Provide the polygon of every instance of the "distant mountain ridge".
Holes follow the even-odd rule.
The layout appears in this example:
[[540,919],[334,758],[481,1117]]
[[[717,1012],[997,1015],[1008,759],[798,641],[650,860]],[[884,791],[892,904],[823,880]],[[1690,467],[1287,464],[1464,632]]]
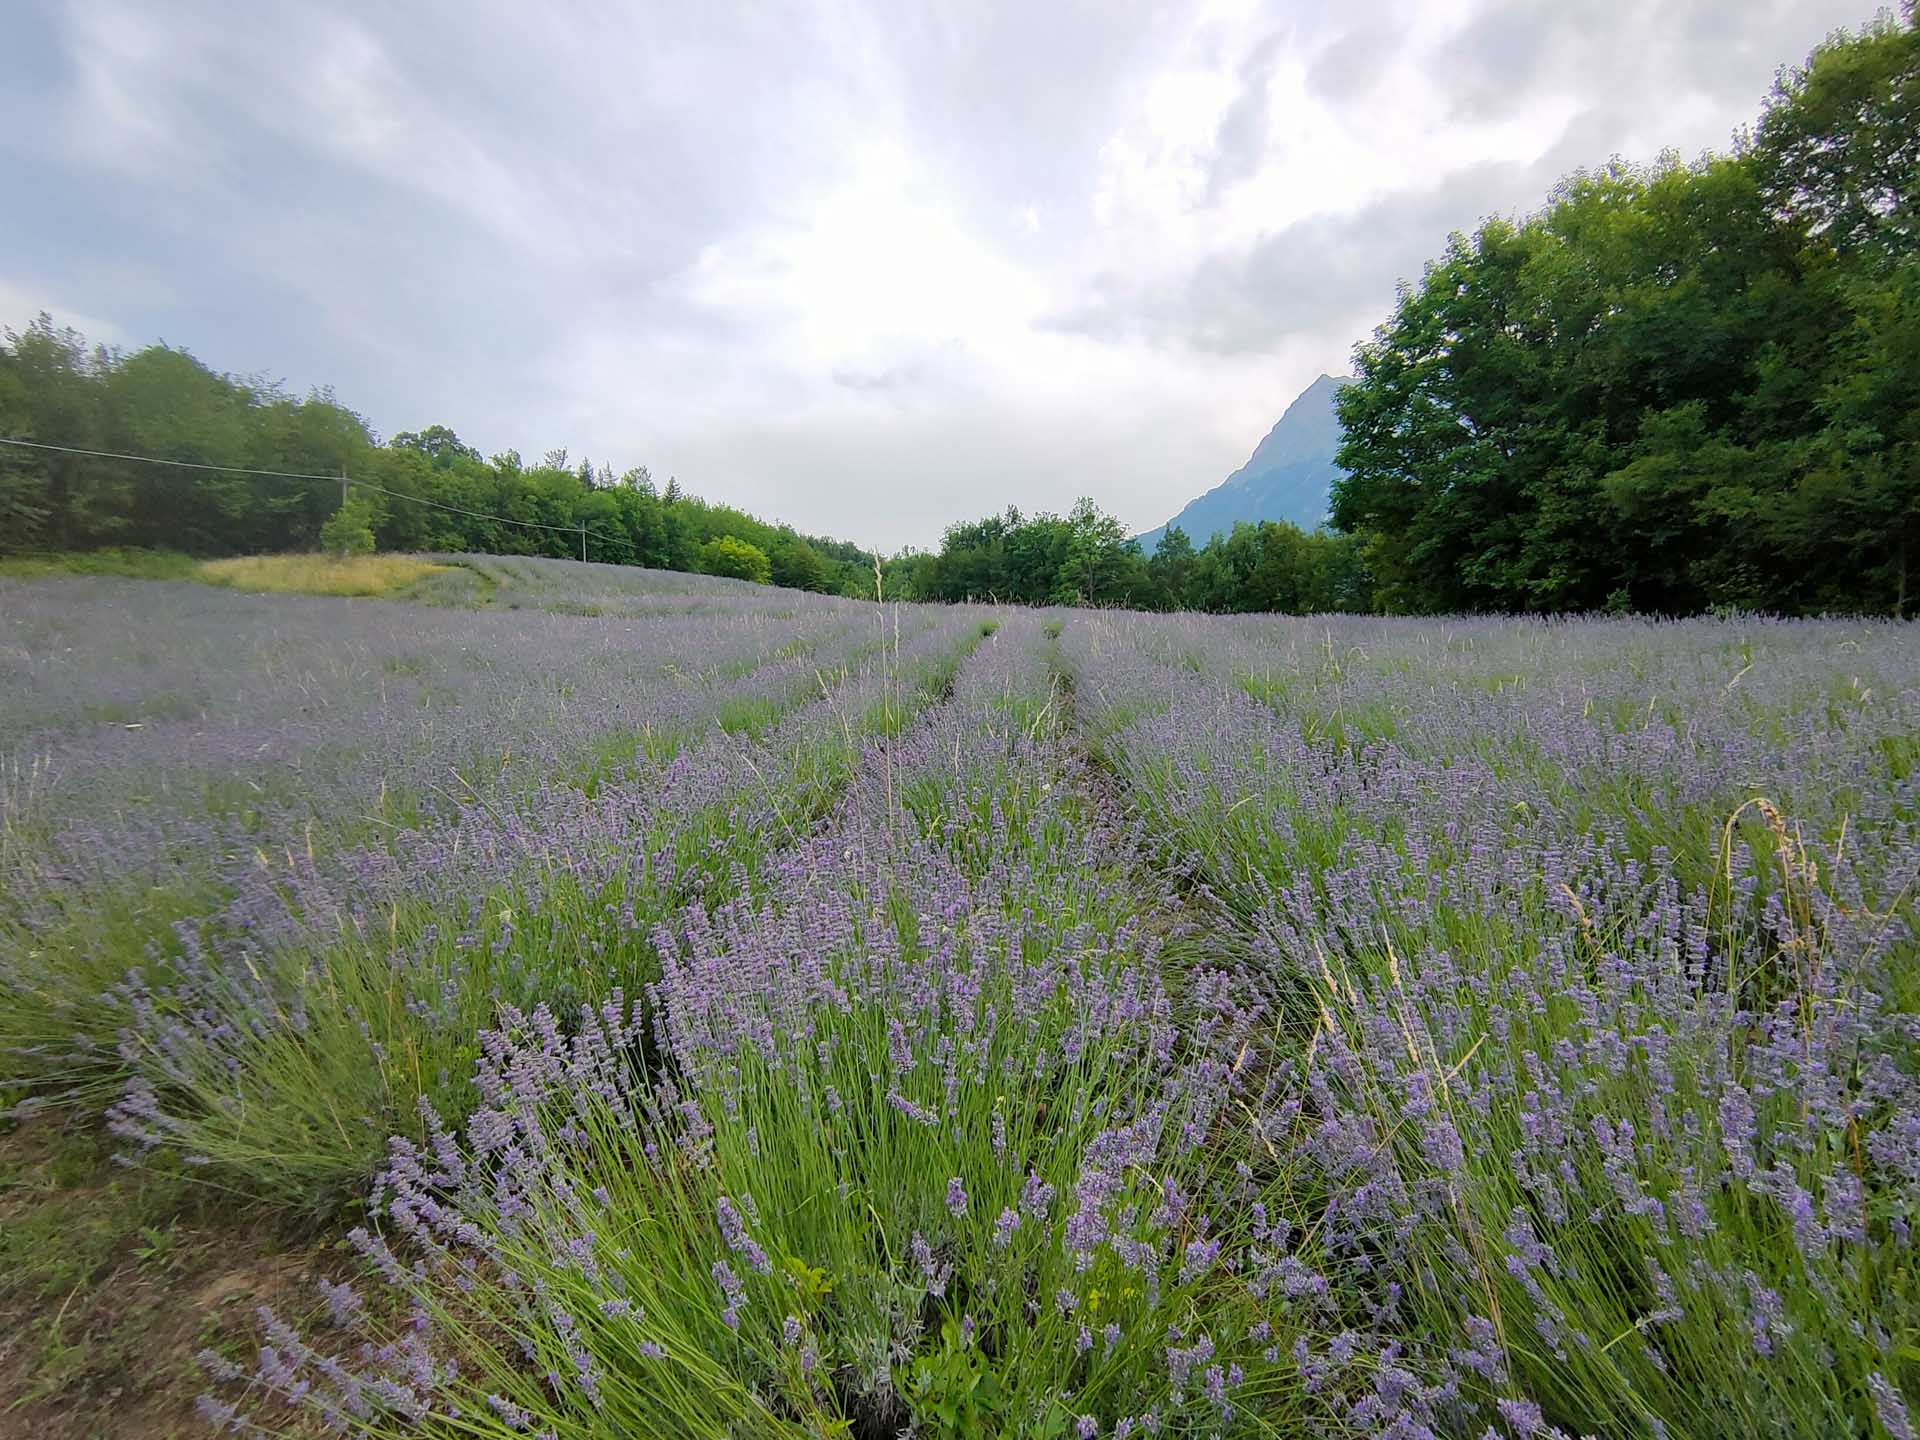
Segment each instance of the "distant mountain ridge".
[[1229,533],[1236,522],[1286,521],[1310,532],[1326,523],[1332,482],[1342,473],[1333,460],[1342,436],[1334,404],[1336,396],[1352,379],[1322,375],[1293,401],[1246,462],[1218,486],[1188,503],[1171,521],[1137,537],[1149,555],[1170,525],[1182,528],[1197,548],[1204,545],[1213,533]]

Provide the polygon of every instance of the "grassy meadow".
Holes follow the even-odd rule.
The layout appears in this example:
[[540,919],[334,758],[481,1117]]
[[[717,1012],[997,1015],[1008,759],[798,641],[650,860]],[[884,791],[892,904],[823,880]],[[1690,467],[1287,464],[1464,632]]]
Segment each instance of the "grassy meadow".
[[88,552],[0,558],[0,578],[31,579],[62,575],[92,575],[152,579],[190,580],[255,593],[292,593],[353,597],[383,596],[408,591],[430,577],[447,574],[457,567],[430,557],[401,554],[345,555],[305,552],[199,560],[174,552],[127,548]]
[[876,604],[638,569],[464,555],[378,558],[337,571],[289,559],[76,575],[55,565],[0,574],[0,1389],[0,1434],[873,1437],[1910,1435],[1920,1391],[1920,1298],[1911,1233],[1920,1203],[1920,630],[1877,621],[1299,619]]
[[446,573],[451,567],[413,556],[392,554],[345,556],[322,554],[294,554],[279,556],[241,557],[203,562],[197,568],[195,577],[216,585],[247,591],[345,596],[378,596],[405,589],[433,575]]

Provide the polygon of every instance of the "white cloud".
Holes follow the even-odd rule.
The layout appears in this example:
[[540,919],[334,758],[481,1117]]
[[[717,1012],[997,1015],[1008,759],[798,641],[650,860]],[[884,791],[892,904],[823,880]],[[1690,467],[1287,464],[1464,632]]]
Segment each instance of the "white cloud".
[[17,201],[0,220],[0,314],[48,309],[99,338],[183,342],[216,366],[329,384],[387,431],[444,421],[486,451],[551,447],[675,475],[696,491],[876,543],[933,542],[945,521],[1005,506],[1062,508],[1084,492],[1146,529],[1239,464],[1293,394],[1345,357],[1452,227],[1534,203],[1573,164],[1717,144],[1756,110],[1777,63],[1799,58],[1828,28],[1867,19],[1876,0],[1211,0],[1035,5],[1009,0],[926,14],[855,0],[792,0],[739,12],[658,4],[610,11],[488,3],[182,3],[159,13],[121,0],[50,0],[14,25],[24,81],[0,95],[0,182]]

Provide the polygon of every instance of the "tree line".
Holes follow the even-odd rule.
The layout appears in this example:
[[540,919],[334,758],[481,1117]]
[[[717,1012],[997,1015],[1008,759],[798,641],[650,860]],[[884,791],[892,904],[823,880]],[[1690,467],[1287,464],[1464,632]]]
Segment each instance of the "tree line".
[[[858,597],[875,594],[874,556],[853,543],[811,536],[687,494],[673,479],[659,487],[644,466],[619,473],[555,449],[531,465],[513,450],[487,458],[442,424],[400,433],[381,443],[365,420],[324,389],[298,398],[272,382],[217,373],[183,350],[156,344],[130,353],[95,345],[44,316],[0,341],[0,436],[230,469],[184,469],[90,455],[0,447],[0,552],[81,551],[115,544],[218,556],[316,547],[579,557],[583,525],[590,560],[712,574]],[[1086,499],[1066,515],[1007,513],[951,527],[938,554],[906,552],[883,563],[887,598],[1237,610],[1366,608],[1355,546],[1344,537],[1304,534],[1290,525],[1243,525],[1198,549],[1176,528],[1147,559],[1119,522]],[[354,481],[343,504],[340,473]]]
[[[352,476],[349,513],[336,535],[364,526],[380,549],[579,557],[583,525],[590,560],[717,574],[832,593],[872,595],[874,556],[853,543],[812,536],[688,494],[673,479],[659,487],[644,466],[619,473],[556,449],[532,464],[512,450],[487,459],[444,426],[399,433],[382,445],[366,421],[322,389],[299,399],[272,382],[216,373],[187,352],[158,344],[129,353],[94,345],[42,315],[23,332],[7,330],[0,342],[0,436],[84,450],[140,455],[221,468],[199,470],[0,445],[0,552],[89,550],[109,545],[179,550],[213,556],[313,548],[342,502],[340,473]],[[242,474],[242,469],[322,476],[318,480]]]
[[939,552],[905,557],[888,564],[888,587],[913,598],[932,601],[978,600],[1028,604],[1089,605],[1164,610],[1308,612],[1371,609],[1372,589],[1358,544],[1350,537],[1324,532],[1307,533],[1286,522],[1237,523],[1229,534],[1216,534],[1197,550],[1184,530],[1171,526],[1148,557],[1116,518],[1102,513],[1090,498],[1082,498],[1065,517],[1043,512],[1028,516],[1017,509],[948,527]]
[[[1698,611],[1713,607],[1911,614],[1920,547],[1920,35],[1910,3],[1905,16],[1837,34],[1778,80],[1757,125],[1726,155],[1607,166],[1566,178],[1538,213],[1457,233],[1356,356],[1357,380],[1337,400],[1343,430],[1330,533],[1263,521],[1195,544],[1171,528],[1150,557],[1088,499],[1065,515],[1006,513],[950,526],[937,553],[900,555],[884,564],[888,597],[1243,611]],[[370,536],[381,548],[576,555],[584,524],[591,558],[870,596],[874,556],[657,485],[643,467],[617,475],[556,450],[530,465],[512,451],[487,459],[440,425],[378,443],[366,422],[322,391],[298,400],[271,383],[215,374],[182,350],[93,348],[45,318],[0,343],[0,435],[237,467],[351,474],[368,485],[337,534]],[[0,549],[80,549],[118,543],[224,554],[311,546],[340,503],[333,482],[182,471],[0,446]],[[556,527],[531,529],[431,507],[427,502]]]
[[1200,547],[1172,528],[1149,558],[1086,500],[1068,516],[1006,514],[948,528],[940,551],[904,567],[918,596],[1238,611],[1626,611],[1691,613],[1717,608],[1912,614],[1920,560],[1920,35],[1911,4],[1905,15],[1832,36],[1801,67],[1782,71],[1758,124],[1726,155],[1607,166],[1565,178],[1538,213],[1456,234],[1355,357],[1358,378],[1337,399],[1343,430],[1330,533],[1246,523]]
[[1381,605],[1403,611],[1615,609],[1684,614],[1722,605],[1787,613],[1837,611],[1911,614],[1920,556],[1920,41],[1911,6],[1903,23],[1887,17],[1823,43],[1803,67],[1782,72],[1758,122],[1728,154],[1636,167],[1617,162],[1564,180],[1539,214],[1458,233],[1357,356],[1358,377],[1337,401],[1344,434],[1332,521],[1359,541]]

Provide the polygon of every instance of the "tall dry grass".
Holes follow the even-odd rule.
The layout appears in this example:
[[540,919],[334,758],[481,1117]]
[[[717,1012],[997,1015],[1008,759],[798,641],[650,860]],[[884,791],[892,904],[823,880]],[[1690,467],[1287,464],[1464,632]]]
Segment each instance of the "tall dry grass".
[[322,554],[287,554],[239,557],[205,562],[199,567],[197,577],[209,583],[243,590],[345,596],[378,596],[392,593],[452,568],[406,554],[382,554],[344,557]]

